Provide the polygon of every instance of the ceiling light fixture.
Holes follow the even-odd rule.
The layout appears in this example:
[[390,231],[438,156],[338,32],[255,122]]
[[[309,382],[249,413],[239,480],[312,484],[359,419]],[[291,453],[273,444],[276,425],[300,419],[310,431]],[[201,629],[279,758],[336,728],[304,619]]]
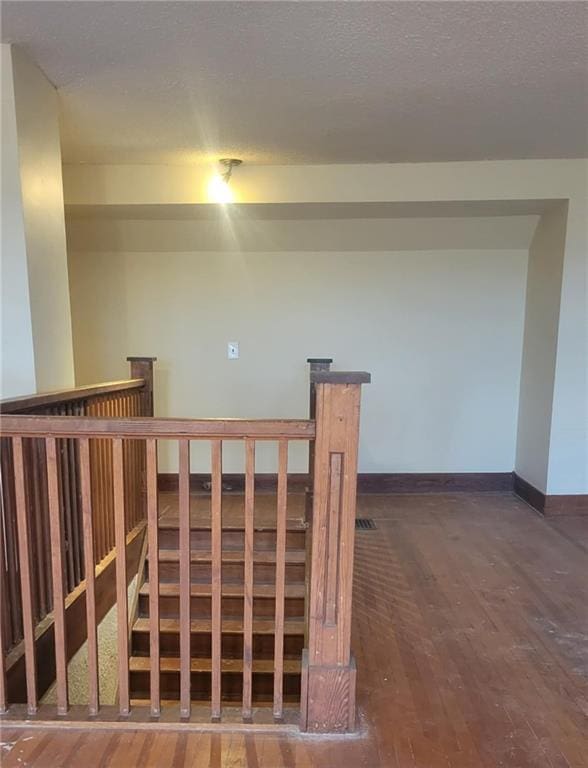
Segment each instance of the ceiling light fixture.
[[223,204],[232,203],[234,199],[233,193],[229,186],[229,182],[234,168],[239,166],[242,162],[240,159],[232,158],[223,158],[218,161],[224,169],[224,171],[215,175],[208,184],[208,196],[211,201],[216,203]]

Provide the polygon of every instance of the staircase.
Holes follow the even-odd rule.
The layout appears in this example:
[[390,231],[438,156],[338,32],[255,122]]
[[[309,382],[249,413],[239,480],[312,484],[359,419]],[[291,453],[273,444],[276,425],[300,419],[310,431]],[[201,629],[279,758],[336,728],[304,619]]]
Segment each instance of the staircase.
[[[254,547],[253,651],[252,706],[271,706],[273,694],[276,530],[275,525],[275,496],[259,495],[256,500]],[[228,706],[240,705],[242,696],[243,646],[244,533],[241,495],[227,497],[223,515],[222,554],[222,657],[221,694],[223,703]],[[211,532],[206,508],[209,501],[206,497],[193,495],[191,502],[191,698],[194,703],[210,702],[211,692]],[[160,681],[163,701],[177,701],[180,695],[180,652],[179,521],[176,501],[168,499],[167,508],[159,520]],[[290,497],[298,517],[288,517],[286,540],[285,630],[284,637],[284,705],[297,705],[300,699],[301,662],[305,628],[306,528],[302,518],[303,498]],[[132,628],[129,669],[131,698],[137,704],[149,702],[149,653],[150,643],[149,616],[149,562],[147,558],[139,594],[137,615]]]

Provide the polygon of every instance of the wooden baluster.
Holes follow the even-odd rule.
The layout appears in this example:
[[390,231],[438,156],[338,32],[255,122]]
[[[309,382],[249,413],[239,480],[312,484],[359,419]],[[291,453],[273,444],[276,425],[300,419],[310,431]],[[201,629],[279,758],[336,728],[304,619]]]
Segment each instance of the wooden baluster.
[[36,439],[30,442],[32,442],[37,453],[37,465],[36,472],[38,470],[40,491],[40,519],[41,517],[45,551],[44,556],[45,565],[44,578],[45,598],[47,606],[53,606],[53,598],[51,568],[51,559],[49,545],[50,535],[47,476],[46,451],[44,439]]
[[[98,448],[96,439],[89,439],[90,483],[93,512],[94,553],[92,562],[97,565],[100,561],[102,556],[101,537],[100,526],[95,503],[97,499],[97,486],[99,481],[98,462]],[[84,415],[91,417],[96,417],[94,401],[89,399],[86,403]]]
[[94,529],[92,503],[91,470],[90,459],[90,447],[88,438],[81,437],[79,443],[81,500],[82,506],[84,555],[85,561],[87,638],[89,696],[88,700],[89,714],[94,717],[99,711],[99,686],[96,606],[95,577],[94,540]]
[[23,460],[30,469],[28,473],[28,494],[31,531],[31,541],[32,575],[36,574],[33,600],[37,607],[36,619],[40,620],[51,610],[51,606],[47,599],[47,591],[51,576],[49,541],[45,533],[41,498],[46,489],[40,487],[41,478],[45,479],[45,468],[40,473],[40,464],[37,449],[38,439],[30,439],[23,446]]
[[214,439],[211,443],[211,577],[212,599],[211,609],[212,649],[211,702],[211,715],[214,720],[221,717],[221,669],[222,647],[222,502],[222,442]]
[[151,711],[152,716],[156,717],[160,716],[160,626],[159,603],[159,554],[158,531],[158,500],[157,477],[157,443],[155,439],[151,438],[146,441],[147,469],[147,506],[149,573],[149,622],[150,644],[150,689]]
[[[110,450],[110,442],[105,439],[100,442],[101,448],[102,491],[103,506],[102,507],[102,524],[105,535],[104,548],[104,557],[111,551],[113,542],[112,527],[113,520],[111,507],[108,501],[111,491],[110,481],[112,477],[112,456]],[[104,398],[101,398],[99,405],[99,415],[102,417],[106,416],[106,407]]]
[[352,731],[355,727],[355,664],[350,648],[351,626],[351,609],[357,478],[357,458],[361,385],[370,381],[370,374],[321,371],[310,375],[317,392],[311,579],[308,646],[303,655],[301,690],[301,729],[322,732]]
[[[110,493],[114,493],[113,458],[113,444],[106,439],[105,444],[107,459],[106,464],[107,472],[106,476],[107,482],[107,487]],[[113,546],[116,546],[116,533],[115,510],[113,505],[109,510],[110,513],[108,518],[110,529],[110,537],[109,546],[107,552],[111,550]],[[111,405],[107,398],[104,402],[104,413],[107,418],[111,418]],[[126,532],[126,508],[124,513],[125,525]]]
[[191,595],[190,560],[191,556],[190,533],[190,442],[184,439],[179,441],[179,544],[180,552],[179,557],[180,579],[180,713],[182,718],[189,718],[191,710],[191,650],[190,646],[191,602]]
[[57,711],[59,715],[66,715],[69,708],[68,695],[67,664],[67,643],[65,625],[65,601],[63,547],[63,536],[60,507],[58,475],[58,464],[57,447],[55,438],[46,438],[46,456],[51,553],[53,592],[53,602],[57,695]]
[[[4,556],[5,541],[4,534],[5,529],[4,512],[4,501],[2,498],[2,505],[0,519],[0,633],[0,714],[6,713],[8,704],[7,700],[6,669],[6,650],[10,643],[10,637],[12,634],[12,627],[8,628],[8,621],[11,615],[8,611],[7,590],[7,583]],[[6,477],[2,471],[0,489],[2,489],[6,481]]]
[[273,712],[275,719],[283,718],[283,677],[284,643],[285,577],[287,513],[287,498],[288,440],[281,440],[279,444],[276,541],[275,609],[274,644],[274,681]]
[[112,442],[112,464],[114,491],[114,514],[116,558],[116,580],[118,635],[119,677],[119,713],[124,716],[128,715],[130,710],[129,693],[129,656],[127,582],[124,489],[123,445],[121,438],[114,438]]
[[[70,499],[72,538],[70,545],[73,549],[74,575],[74,581],[70,588],[74,589],[82,579],[82,561],[81,554],[82,550],[79,523],[78,492],[77,464],[76,457],[76,441],[70,438],[64,441],[64,459],[67,463],[68,471],[68,494]],[[75,416],[75,404],[72,403],[67,406],[67,415]]]
[[23,440],[19,437],[13,437],[13,455],[15,479],[15,491],[18,537],[22,613],[25,655],[26,678],[28,714],[36,714],[37,708],[36,651],[35,646],[30,554],[30,540],[25,487],[25,480],[23,456]]
[[67,439],[60,439],[58,443],[58,454],[57,458],[59,471],[59,483],[60,495],[63,504],[64,530],[67,547],[66,551],[67,555],[67,578],[68,590],[73,589],[76,584],[75,559],[75,550],[73,534],[73,513],[71,501]]
[[245,439],[246,454],[244,544],[244,597],[243,604],[244,608],[243,629],[243,682],[242,715],[244,719],[250,719],[252,714],[252,683],[253,609],[253,559],[254,537],[254,492],[255,470],[255,440]]
[[[96,538],[96,553],[95,564],[100,563],[106,553],[106,540],[107,536],[105,516],[104,472],[103,457],[103,439],[92,439],[91,444],[92,494],[92,504],[94,519],[94,530]],[[93,417],[100,417],[100,400],[95,400],[92,404],[89,415]]]
[[0,460],[2,475],[2,506],[6,563],[5,561],[6,572],[8,604],[7,609],[10,615],[10,633],[8,644],[13,645],[22,640],[22,604],[21,600],[18,573],[16,504],[15,493],[15,481],[12,442],[10,438],[1,438],[0,443]]

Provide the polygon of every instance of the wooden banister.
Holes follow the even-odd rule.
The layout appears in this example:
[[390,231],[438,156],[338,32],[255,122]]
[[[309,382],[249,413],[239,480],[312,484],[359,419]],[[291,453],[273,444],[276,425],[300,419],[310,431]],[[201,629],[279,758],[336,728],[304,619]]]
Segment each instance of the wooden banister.
[[[68,652],[80,646],[69,642],[68,591],[84,589],[88,651],[88,716],[112,720],[112,707],[100,703],[97,623],[116,599],[118,631],[118,721],[124,721],[145,691],[151,717],[169,719],[168,695],[177,688],[180,718],[194,718],[193,694],[210,698],[209,720],[220,720],[224,706],[240,697],[242,720],[255,722],[257,702],[272,699],[274,719],[288,719],[285,710],[296,695],[303,638],[304,578],[310,564],[306,642],[302,663],[301,728],[308,731],[335,732],[355,729],[355,666],[350,647],[351,607],[360,392],[370,374],[332,372],[329,359],[311,360],[312,419],[177,419],[152,417],[152,359],[131,360],[132,374],[141,373],[139,390],[100,394],[87,410],[50,411],[51,415],[6,413],[0,416],[0,438],[8,450],[2,457],[3,523],[0,527],[1,558],[17,564],[0,575],[0,647],[5,653],[15,640],[24,647],[22,689],[32,715],[42,694],[35,635],[40,620],[51,622],[55,644],[50,653],[57,677],[57,715],[70,720],[67,673]],[[289,441],[315,441],[311,474],[313,507],[309,564],[300,550],[310,538],[298,517],[289,517],[288,476]],[[245,443],[245,491],[242,503],[242,525],[223,527],[222,456],[224,441]],[[177,526],[161,527],[157,473],[158,440],[174,440],[179,452],[179,487]],[[196,505],[190,494],[190,441],[210,442],[211,480],[209,533],[194,526]],[[275,528],[258,513],[267,504],[255,494],[256,441],[274,442],[278,461]],[[144,659],[144,640],[128,631],[129,616],[137,618],[139,601],[148,614],[150,660]],[[114,562],[110,603],[102,605],[98,596],[101,564]],[[130,529],[147,533],[141,568],[128,557]],[[6,689],[6,656],[0,658],[0,710],[18,700]],[[194,634],[210,634],[210,657],[195,653]],[[127,585],[138,571],[140,590],[129,611]],[[170,611],[177,616],[177,641],[168,636]],[[18,614],[15,624],[5,596]],[[243,639],[236,656],[235,633]],[[226,516],[233,517],[236,506],[232,502]],[[242,584],[235,580],[242,562]],[[273,690],[265,687],[271,674]],[[77,552],[70,566],[71,547]],[[265,635],[274,634],[272,647]]]
[[356,507],[357,463],[361,385],[370,381],[369,373],[317,371],[311,374],[311,381],[316,387],[316,430],[314,476],[311,575],[308,644],[303,657],[301,707],[301,729],[318,732],[345,732],[355,730],[355,663],[350,649],[354,535]]
[[242,419],[185,419],[163,418],[98,418],[59,416],[7,415],[0,417],[0,432],[2,436],[75,438],[82,436],[98,438],[118,437],[141,440],[151,437],[162,439],[239,439],[272,440],[286,439],[295,440],[307,440],[315,436],[315,423],[309,420],[279,419],[275,420],[263,419],[254,420]]
[[82,386],[70,389],[59,390],[51,392],[0,400],[0,414],[13,414],[33,411],[53,406],[64,404],[115,393],[142,389],[145,385],[145,380],[141,377],[127,380],[115,381],[93,385]]
[[[97,565],[113,549],[115,532],[113,500],[112,441],[103,439],[103,434],[82,436],[73,430],[73,434],[49,434],[45,431],[24,433],[18,426],[14,434],[21,447],[29,556],[28,577],[25,594],[21,594],[23,569],[21,563],[25,550],[19,549],[17,532],[20,480],[15,474],[13,443],[6,428],[10,419],[22,420],[21,425],[36,419],[57,420],[73,428],[79,418],[90,422],[93,417],[129,418],[151,416],[153,397],[153,358],[132,358],[130,380],[115,381],[8,399],[0,402],[0,463],[1,485],[0,528],[2,535],[4,568],[0,569],[0,587],[3,597],[1,642],[5,655],[23,639],[28,619],[22,612],[29,602],[26,592],[30,591],[30,612],[35,627],[54,610],[55,598],[58,604],[86,579],[88,591],[93,589],[91,564]],[[145,517],[145,447],[133,439],[124,444],[124,485],[127,534]],[[62,654],[58,659],[60,710],[67,710],[63,671],[64,659]],[[56,635],[62,634],[63,616],[55,612],[54,623]],[[91,558],[87,549],[90,539],[86,526],[91,523],[93,527]],[[54,514],[58,504],[61,511],[59,526]],[[63,585],[56,576],[63,570]]]

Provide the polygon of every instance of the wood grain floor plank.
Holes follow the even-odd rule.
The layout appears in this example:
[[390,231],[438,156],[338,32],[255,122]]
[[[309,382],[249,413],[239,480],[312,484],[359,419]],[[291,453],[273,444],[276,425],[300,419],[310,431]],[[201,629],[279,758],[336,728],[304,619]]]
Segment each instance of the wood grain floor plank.
[[117,735],[117,742],[105,731],[83,731],[85,741],[76,742],[80,732],[63,729],[41,735],[35,730],[3,728],[2,742],[16,742],[2,757],[3,766],[47,766],[47,758],[69,760],[75,747],[84,765],[130,766],[139,754],[144,764],[167,768],[247,767],[275,768],[588,768],[588,581],[588,553],[581,545],[588,520],[544,521],[511,495],[360,496],[358,514],[376,519],[376,531],[357,531],[354,581],[353,646],[358,666],[358,701],[361,735],[342,739],[304,738],[273,734],[154,733],[145,749],[145,733]]

